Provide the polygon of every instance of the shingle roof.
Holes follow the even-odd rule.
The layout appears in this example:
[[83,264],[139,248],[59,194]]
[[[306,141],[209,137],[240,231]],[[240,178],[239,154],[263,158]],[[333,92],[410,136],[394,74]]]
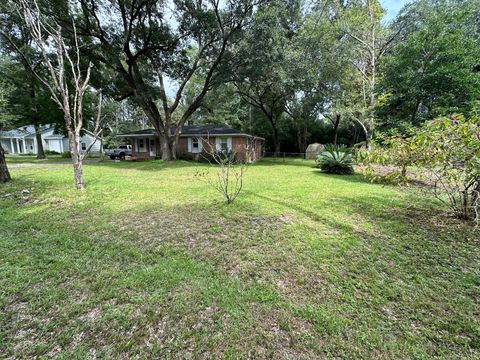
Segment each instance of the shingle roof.
[[[204,125],[184,126],[181,131],[181,136],[204,136],[213,135],[211,136],[220,135],[226,135],[249,136],[253,136],[236,129],[235,129],[224,124],[208,124]],[[145,130],[134,131],[126,133],[119,134],[119,136],[124,137],[131,136],[152,135],[156,135],[157,133],[155,129],[143,129]],[[173,128],[172,134],[174,130]]]
[[143,130],[133,131],[126,133],[119,134],[118,136],[137,135],[135,136],[142,135],[157,135],[155,129],[145,129]]
[[[30,136],[35,134],[35,129],[33,125],[27,125],[16,129],[5,131],[0,131],[0,137],[8,138],[12,138]],[[41,125],[41,128],[40,126],[42,132],[54,126],[50,125],[46,124],[48,125]]]
[[239,134],[243,135],[247,135],[241,131],[237,129],[232,128],[223,124],[206,124],[208,125],[186,126],[183,127],[181,133],[184,135],[237,135]]
[[53,135],[45,136],[44,139],[63,139],[65,136],[61,134],[51,134]]

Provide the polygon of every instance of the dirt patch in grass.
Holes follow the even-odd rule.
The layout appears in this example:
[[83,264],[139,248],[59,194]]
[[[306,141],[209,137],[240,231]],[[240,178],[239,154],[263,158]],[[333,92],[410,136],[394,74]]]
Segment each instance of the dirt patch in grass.
[[[161,211],[150,211],[132,216],[132,214],[120,221],[122,228],[134,229],[141,241],[152,247],[166,243],[182,249],[196,258],[213,264],[220,271],[228,275],[246,281],[275,286],[279,293],[298,302],[304,300],[312,301],[312,292],[321,297],[324,293],[324,275],[321,268],[309,266],[307,254],[303,259],[298,252],[298,246],[289,236],[291,230],[289,226],[298,223],[298,219],[288,213],[277,216],[260,216],[239,212],[234,214],[220,215],[211,210],[173,209]],[[324,234],[331,235],[338,231],[326,228]],[[321,235],[323,230],[311,229]]]
[[[16,169],[17,174],[25,174],[1,190],[0,265],[0,337],[2,358],[58,357],[63,358],[261,358],[284,359],[359,358],[399,359],[408,358],[476,358],[479,351],[478,233],[453,219],[444,219],[435,203],[390,188],[367,183],[358,176],[338,177],[313,173],[310,167],[270,165],[268,177],[261,163],[250,167],[247,189],[234,205],[224,206],[215,194],[191,181],[196,165],[178,166],[173,162],[160,172],[155,162],[145,162],[140,170],[134,163],[124,167],[94,165],[86,168],[90,182],[86,191],[80,194],[63,183],[71,180],[70,167],[61,173]],[[20,191],[33,188],[31,198],[41,203],[25,206]],[[16,193],[16,199],[3,194]]]

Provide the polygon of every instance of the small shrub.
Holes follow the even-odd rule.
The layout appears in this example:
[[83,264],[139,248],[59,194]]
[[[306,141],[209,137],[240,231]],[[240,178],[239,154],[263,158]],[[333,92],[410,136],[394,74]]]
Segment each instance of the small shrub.
[[55,151],[50,150],[46,150],[44,151],[46,155],[60,155],[60,153]]
[[236,157],[234,152],[230,151],[228,152],[207,148],[205,148],[202,154],[203,159],[209,162],[211,166],[215,169],[216,174],[214,176],[208,171],[201,171],[196,173],[196,177],[204,181],[222,195],[228,204],[233,203],[242,190],[244,182],[244,177],[246,169],[246,163],[235,161]]
[[61,154],[62,159],[63,158],[65,158],[70,159],[71,157],[71,153],[68,151],[64,152]]
[[354,166],[354,158],[352,153],[350,149],[345,146],[326,145],[324,151],[316,158],[317,167],[321,169],[322,172],[333,174],[354,174],[353,164]]
[[[434,196],[448,206],[459,219],[473,220],[476,224],[480,224],[480,118],[474,117],[467,119],[462,115],[447,116],[428,122],[409,136],[394,135],[385,139],[381,139],[381,143],[374,143],[371,149],[363,152],[360,156],[362,163],[366,165],[365,174],[373,181],[380,180],[395,184],[408,184],[407,167],[414,165],[417,169],[417,176],[428,185],[426,189],[433,192]],[[373,168],[375,164],[394,166],[393,170],[385,176],[378,176]]]

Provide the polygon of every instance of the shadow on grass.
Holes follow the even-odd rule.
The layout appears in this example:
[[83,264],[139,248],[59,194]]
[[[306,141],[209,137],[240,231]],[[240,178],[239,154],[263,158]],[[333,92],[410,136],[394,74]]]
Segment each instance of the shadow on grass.
[[344,223],[340,223],[329,218],[317,212],[312,211],[302,206],[276,198],[270,197],[253,192],[249,191],[244,191],[245,194],[251,195],[261,201],[265,201],[276,204],[299,213],[311,219],[312,221],[319,222],[333,228],[341,228],[345,230],[351,231],[352,227],[347,225]]
[[370,185],[370,181],[364,177],[361,173],[357,173],[350,175],[346,175],[330,174],[323,172],[318,169],[314,169],[313,168],[312,173],[318,176],[324,177],[326,179],[330,178],[336,181],[348,182],[355,183],[365,183],[363,184],[369,183]]
[[280,166],[285,165],[285,166],[308,167],[314,167],[315,163],[311,160],[297,159],[291,159],[287,158],[284,160],[280,158],[271,158],[265,157],[256,162],[251,165],[254,166]]
[[[391,208],[392,199],[381,201],[376,196],[337,197],[351,208],[351,213],[375,225],[373,233],[361,234],[364,241],[340,254],[317,233],[311,235],[319,245],[315,252],[306,242],[293,243],[292,237],[303,237],[276,216],[259,212],[258,202],[270,202],[342,231],[337,234],[339,243],[355,225],[342,223],[299,204],[250,192],[254,201],[228,206],[209,201],[188,206],[140,206],[126,213],[93,200],[84,212],[74,212],[75,201],[60,208],[53,203],[49,212],[43,206],[19,207],[13,210],[0,232],[5,234],[0,245],[8,260],[2,268],[6,315],[0,317],[7,355],[14,357],[31,357],[45,355],[61,341],[61,351],[84,349],[94,348],[105,357],[141,357],[151,350],[146,344],[160,344],[159,352],[185,358],[194,343],[197,354],[222,355],[232,353],[262,358],[264,354],[289,354],[293,358],[312,357],[306,339],[323,346],[315,355],[357,353],[359,357],[409,358],[415,350],[424,355],[466,354],[475,339],[475,322],[472,318],[475,279],[468,279],[475,264],[474,247],[461,243],[456,248],[447,240],[461,236],[463,229],[438,228],[415,217],[405,205]],[[52,186],[45,180],[39,180],[40,186],[46,188]],[[28,339],[16,338],[27,329]],[[316,256],[322,250],[329,258]],[[414,206],[415,213],[424,210]],[[196,166],[186,161],[184,166]]]
[[103,167],[115,169],[128,169],[144,171],[154,171],[170,169],[183,168],[191,168],[203,166],[207,166],[210,164],[206,163],[193,161],[182,160],[178,160],[166,162],[162,160],[150,160],[128,161],[121,161],[105,160],[103,161],[97,162],[89,164],[89,165],[97,167]]

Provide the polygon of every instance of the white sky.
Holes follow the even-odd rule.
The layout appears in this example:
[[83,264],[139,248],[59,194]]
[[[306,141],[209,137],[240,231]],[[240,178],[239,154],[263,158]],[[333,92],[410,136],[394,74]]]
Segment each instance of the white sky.
[[387,11],[387,13],[384,19],[386,22],[393,20],[395,17],[405,4],[406,4],[412,1],[410,0],[382,0],[380,1],[382,5]]

